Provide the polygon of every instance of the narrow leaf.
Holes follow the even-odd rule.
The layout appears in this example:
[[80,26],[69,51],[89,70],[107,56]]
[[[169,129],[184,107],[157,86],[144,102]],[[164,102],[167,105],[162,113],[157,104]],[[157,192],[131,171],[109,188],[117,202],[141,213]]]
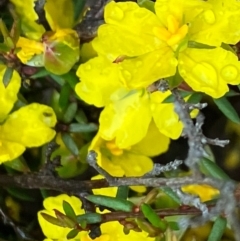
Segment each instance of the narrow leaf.
[[34,79],[45,77],[49,75],[49,72],[44,68],[39,68],[38,72],[32,75],[31,78]]
[[76,114],[75,117],[76,121],[81,124],[86,124],[88,121],[87,117],[83,110],[81,109],[79,109]]
[[62,221],[52,216],[42,212],[43,213],[40,213],[43,218],[47,221],[55,225],[62,227],[67,227],[66,225],[62,223]]
[[161,220],[159,216],[156,213],[151,207],[151,206],[145,203],[144,202],[141,206],[141,211],[142,211],[144,215],[152,225],[156,227],[162,229],[160,230],[164,231],[166,230],[168,225],[167,224],[164,220]]
[[75,123],[73,123],[69,125],[69,132],[76,133],[82,133],[89,132],[93,132],[98,130],[98,126],[97,125],[93,123],[81,124]]
[[76,229],[72,229],[67,235],[67,239],[72,239],[76,237],[78,235],[79,231]]
[[129,188],[128,186],[119,186],[117,190],[116,198],[128,199],[126,198],[128,198]]
[[64,84],[61,89],[60,93],[59,102],[59,106],[61,109],[65,109],[67,106],[69,102],[69,98],[71,90],[71,88],[68,84]]
[[240,124],[240,119],[236,111],[231,104],[227,99],[226,97],[222,97],[218,99],[213,99],[214,102],[218,107],[223,114],[229,119],[235,123]]
[[215,163],[211,161],[206,158],[203,158],[199,163],[200,170],[207,176],[209,176],[217,179],[226,180],[231,180],[229,176]]
[[73,1],[74,9],[74,21],[77,21],[78,20],[80,15],[82,15],[83,11],[84,11],[84,7],[86,2],[86,0],[71,0]]
[[208,236],[208,241],[220,241],[223,234],[226,228],[227,222],[226,218],[220,217],[218,217],[214,223],[214,224],[210,233],[209,238]]
[[2,163],[5,165],[3,166],[7,166],[17,171],[19,171],[25,173],[30,171],[30,170],[26,162],[22,156],[18,157],[18,158],[11,161],[6,162]]
[[110,197],[102,195],[89,195],[85,198],[89,201],[99,205],[114,209],[115,210],[123,211],[127,212],[131,212],[133,209],[133,203],[124,199],[112,197]]
[[28,190],[21,189],[17,188],[15,188],[11,187],[13,188],[8,188],[6,189],[8,193],[12,195],[14,197],[21,200],[25,201],[29,201],[33,202],[36,201],[36,200],[32,194],[32,191]]
[[72,121],[76,114],[77,110],[78,107],[76,102],[71,102],[73,103],[70,103],[66,109],[66,110],[63,116],[63,121],[66,123],[70,123]]
[[187,101],[188,103],[195,104],[200,102],[202,98],[202,93],[193,93],[189,98]]
[[64,143],[69,150],[70,152],[76,156],[78,156],[79,152],[77,144],[75,142],[71,136],[72,135],[70,135],[67,133],[63,133],[62,135],[62,139]]
[[3,83],[5,87],[6,88],[9,84],[12,78],[13,72],[13,68],[11,68],[7,67],[5,72],[3,76]]
[[102,222],[102,218],[101,214],[95,213],[85,213],[87,214],[79,215],[76,217],[78,223],[80,223],[84,221],[86,221],[87,224],[101,223]]
[[[71,87],[74,91],[75,89],[75,87],[78,82],[79,84],[79,78],[77,77],[75,72],[71,71],[63,75],[62,76]],[[77,1],[80,2],[82,1]]]
[[67,201],[63,200],[63,209],[66,215],[71,218],[71,219],[76,220],[76,215],[72,207]]
[[55,209],[54,210],[55,214],[58,220],[60,220],[65,227],[72,228],[74,228],[76,225],[76,221],[71,219],[71,218],[67,216],[59,211]]
[[161,188],[162,191],[171,198],[177,203],[180,205],[181,203],[181,201],[177,194],[169,187],[168,187]]

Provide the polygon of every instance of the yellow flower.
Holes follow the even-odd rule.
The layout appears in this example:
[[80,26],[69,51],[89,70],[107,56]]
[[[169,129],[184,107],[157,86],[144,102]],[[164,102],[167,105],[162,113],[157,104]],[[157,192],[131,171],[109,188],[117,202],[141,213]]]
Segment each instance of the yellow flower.
[[[49,197],[44,200],[43,205],[45,209],[38,212],[38,220],[44,234],[48,239],[67,240],[66,237],[69,232],[72,229],[68,228],[64,228],[53,224],[47,221],[42,217],[41,213],[45,213],[47,214],[55,217],[55,213],[54,213],[53,209],[55,209],[63,213],[64,213],[63,206],[62,208],[63,201],[65,201],[69,203],[72,207],[77,216],[85,213],[83,209],[81,208],[82,204],[80,200],[77,197],[73,196],[69,196],[65,194],[62,194],[56,197]],[[78,234],[78,236],[76,238],[80,236]]]
[[[38,219],[41,227],[44,234],[47,238],[43,241],[50,241],[54,240],[61,241],[67,241],[66,235],[70,230],[69,228],[65,228],[54,225],[46,221],[41,215],[42,212],[50,215],[54,217],[54,213],[53,209],[56,209],[63,213],[64,213],[62,206],[63,200],[67,201],[73,208],[76,214],[79,215],[84,213],[83,209],[81,209],[81,205],[82,205],[81,201],[77,198],[73,196],[67,196],[65,193],[56,197],[50,197],[45,199],[43,203],[45,210],[38,212]],[[123,231],[123,226],[117,221],[113,221],[111,222],[103,223],[100,227],[102,234],[103,235],[93,240],[98,241],[117,241],[126,240],[153,241],[155,238],[149,238],[148,233],[144,232],[138,232],[132,231],[126,236]],[[81,231],[75,238],[69,240],[76,241],[92,241],[87,232]]]
[[121,70],[126,76],[126,73],[121,63],[112,63],[105,57],[100,56],[95,58],[94,58],[79,67],[77,74],[80,78],[81,82],[77,84],[75,89],[80,98],[90,104],[93,104],[99,107],[105,107],[100,116],[100,127],[99,131],[102,138],[109,141],[115,139],[116,145],[120,148],[127,148],[135,144],[143,139],[147,132],[151,121],[154,120],[159,132],[173,139],[177,139],[180,135],[182,131],[182,124],[174,110],[173,104],[166,103],[162,103],[165,98],[170,95],[169,91],[162,93],[158,92],[150,93],[145,89],[149,84],[147,80],[146,68],[141,68],[140,66],[133,79],[136,83],[140,76],[143,82],[138,84],[138,88],[128,87],[124,80]]
[[[104,223],[101,225],[101,229],[102,235],[94,240],[95,241],[123,241],[121,240],[127,241],[131,241],[135,240],[142,241],[152,241],[156,239],[148,237],[148,233],[144,232],[145,231],[140,232],[136,232],[131,230],[129,234],[128,235],[124,234],[123,230],[123,226],[118,222],[117,221],[113,221],[111,222]],[[92,239],[86,234],[82,233],[80,241],[92,241]]]
[[[125,57],[121,64],[122,70],[120,74],[124,83],[129,87],[139,88],[139,86],[148,85],[161,78],[172,76],[176,73],[177,64],[178,65],[180,76],[196,91],[200,91],[217,98],[223,96],[228,90],[227,84],[236,85],[240,83],[240,64],[235,54],[220,47],[222,43],[233,44],[237,43],[240,39],[240,28],[238,23],[240,19],[240,2],[233,0],[213,0],[207,1],[193,0],[189,1],[179,0],[157,0],[155,4],[155,14],[147,9],[139,7],[135,2],[122,2],[116,3],[112,1],[105,8],[105,24],[101,26],[98,31],[98,36],[93,42],[93,47],[99,55],[104,56],[112,62],[121,56]],[[211,45],[212,49],[200,47],[199,43]],[[144,68],[146,74],[142,76],[137,69]],[[138,75],[138,79],[133,77]]]
[[38,17],[34,10],[35,0],[29,0],[23,4],[22,1],[16,0],[11,0],[15,7],[17,13],[22,21],[21,22],[21,26],[23,33],[27,38],[21,36],[15,46],[20,49],[17,52],[17,56],[24,64],[32,66],[44,66],[49,71],[60,75],[68,72],[79,59],[79,39],[76,31],[71,29],[74,25],[74,7],[72,1],[62,0],[57,1],[50,0],[45,2],[44,9],[46,14],[46,18],[50,26],[52,31],[46,32],[43,26],[35,23]]
[[[0,163],[12,160],[18,157],[25,151],[26,147],[33,147],[40,146],[50,141],[55,135],[55,131],[51,128],[55,126],[56,122],[56,117],[54,112],[51,107],[35,103],[30,104],[19,109],[10,114],[9,113],[17,99],[17,94],[19,90],[21,82],[19,74],[14,70],[11,81],[6,88],[1,80],[0,85],[0,90],[1,94],[0,103],[1,108],[0,115]],[[0,76],[4,77],[3,76],[6,70],[6,66],[0,64]]]
[[219,190],[208,185],[201,185],[193,184],[191,185],[187,185],[182,187],[182,191],[186,193],[199,196],[199,197],[203,203],[204,202],[209,201],[215,198],[220,194]]
[[[126,176],[141,176],[152,170],[153,166],[153,163],[150,157],[152,157],[164,152],[168,149],[169,142],[170,142],[169,138],[161,134],[157,129],[154,123],[151,122],[146,135],[141,141],[134,145],[127,148],[121,148],[117,145],[115,140],[105,140],[101,138],[99,132],[95,137],[90,145],[89,150],[93,150],[97,152],[98,156],[98,165],[100,166],[112,175],[117,177]],[[140,187],[133,189],[139,192],[144,192],[146,188]]]

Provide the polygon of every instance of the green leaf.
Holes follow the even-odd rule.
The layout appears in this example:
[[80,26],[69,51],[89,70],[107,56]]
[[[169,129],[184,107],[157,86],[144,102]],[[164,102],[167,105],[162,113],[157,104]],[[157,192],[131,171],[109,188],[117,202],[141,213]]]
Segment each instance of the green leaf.
[[86,2],[86,0],[71,0],[73,1],[74,9],[74,21],[76,21],[79,19],[79,15],[80,17],[83,13]]
[[196,104],[200,102],[202,98],[202,93],[198,93],[196,92],[192,94],[187,101],[187,102],[192,104]]
[[152,225],[156,227],[161,229],[161,231],[165,231],[166,230],[168,226],[165,220],[161,220],[159,216],[156,213],[151,207],[149,204],[144,203],[142,204],[141,205],[141,211],[142,211],[144,215]]
[[67,201],[63,200],[63,204],[61,205],[63,205],[63,209],[66,215],[71,218],[71,219],[76,220],[76,215],[72,207]]
[[76,102],[73,102],[69,104],[65,111],[63,115],[63,121],[66,123],[70,123],[72,121],[76,114],[77,110],[78,107]]
[[59,101],[59,106],[61,109],[65,109],[67,106],[69,102],[69,98],[71,91],[71,86],[70,88],[69,84],[64,84],[61,89]]
[[76,121],[81,124],[84,124],[88,122],[87,116],[86,115],[82,109],[79,109],[76,114],[75,117]]
[[154,7],[155,3],[153,1],[147,0],[137,0],[137,2],[139,6],[147,9],[153,12],[154,13],[155,13],[155,9]]
[[226,218],[220,217],[218,217],[215,221],[211,231],[208,238],[208,241],[220,241],[222,237],[227,225],[227,221]]
[[121,211],[130,212],[132,211],[134,206],[132,202],[128,201],[125,199],[112,197],[101,195],[87,195],[89,196],[85,197],[89,201],[99,205],[103,206],[116,210]]
[[229,119],[235,123],[240,124],[240,119],[236,111],[231,104],[227,99],[226,97],[222,97],[218,99],[213,99],[214,102],[225,116]]
[[7,52],[11,50],[10,46],[9,48],[5,43],[0,43],[0,52],[6,53]]
[[39,68],[38,72],[32,75],[31,78],[34,79],[41,78],[45,77],[49,75],[49,72],[44,68]]
[[17,171],[25,173],[30,171],[30,170],[26,162],[22,156],[19,157],[11,161],[6,162],[2,163],[5,164],[3,165],[9,167]]
[[18,188],[6,188],[7,192],[13,196],[14,197],[20,200],[26,201],[30,201],[33,202],[37,200],[33,197],[32,192],[31,190],[26,190]]
[[183,82],[183,79],[179,73],[179,71],[177,71],[175,75],[167,78],[167,80],[169,84],[170,88],[174,88],[178,86],[179,86],[179,84]]
[[168,222],[169,227],[173,230],[176,230],[174,231],[180,230],[179,224],[176,222]]
[[55,225],[62,227],[68,227],[63,223],[62,222],[62,221],[52,216],[42,212],[43,213],[40,213],[43,218],[47,221]]
[[204,44],[193,41],[188,41],[188,48],[192,48],[203,49],[213,49],[217,47],[215,47]]
[[198,164],[201,171],[203,173],[207,176],[209,176],[217,179],[226,180],[231,180],[229,176],[215,163],[211,161],[206,158],[203,158]]
[[75,87],[78,82],[79,84],[79,78],[77,77],[75,72],[71,71],[63,75],[62,76],[71,87],[74,91],[75,89]]
[[73,155],[78,156],[79,152],[78,146],[77,145],[71,136],[72,135],[70,135],[67,133],[63,133],[62,135],[62,139],[64,143],[69,150]]
[[230,89],[225,95],[225,97],[230,97],[239,96],[240,94],[240,93]]
[[3,76],[3,80],[2,80],[5,87],[6,88],[9,84],[12,78],[13,73],[14,69],[9,67],[7,67]]
[[75,142],[71,136],[72,135],[70,135],[67,133],[63,133],[62,136],[63,143],[65,144],[68,149],[73,155],[78,156],[79,152],[77,144]]
[[57,83],[61,86],[62,86],[66,83],[63,77],[61,76],[63,75],[57,75],[50,73],[51,78]]
[[181,201],[177,194],[169,187],[164,187],[160,189],[165,193],[165,194],[171,198],[177,203],[180,205],[181,203]]
[[82,133],[89,132],[93,132],[98,130],[98,126],[97,125],[93,123],[81,124],[75,123],[73,123],[69,125],[69,132],[76,133]]
[[117,190],[116,198],[128,199],[126,198],[128,198],[129,188],[128,186],[119,186]]
[[67,235],[67,239],[73,239],[74,238],[78,235],[79,231],[80,230],[75,229],[72,229]]
[[78,223],[80,223],[84,221],[86,221],[87,224],[101,223],[102,221],[102,215],[97,213],[85,213],[87,214],[79,215],[76,217]]
[[53,209],[57,218],[57,219],[61,221],[63,225],[67,225],[64,227],[73,228],[76,226],[76,221],[71,219],[71,218],[67,216],[59,211],[55,209]]

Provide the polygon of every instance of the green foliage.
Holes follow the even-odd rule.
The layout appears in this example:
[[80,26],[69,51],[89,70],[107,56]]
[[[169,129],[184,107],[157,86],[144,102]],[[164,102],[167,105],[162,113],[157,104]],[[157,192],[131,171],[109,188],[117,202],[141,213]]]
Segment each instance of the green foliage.
[[227,225],[227,221],[226,218],[220,217],[218,217],[215,221],[211,231],[210,233],[207,241],[220,241],[222,237]]
[[231,104],[227,99],[226,97],[222,97],[218,99],[213,99],[214,102],[223,114],[229,119],[235,123],[240,124],[240,119],[236,111]]
[[134,206],[132,202],[126,200],[126,199],[111,197],[106,196],[102,195],[89,195],[85,197],[85,198],[91,202],[102,206],[116,210],[122,211],[129,212],[133,211],[133,208]]

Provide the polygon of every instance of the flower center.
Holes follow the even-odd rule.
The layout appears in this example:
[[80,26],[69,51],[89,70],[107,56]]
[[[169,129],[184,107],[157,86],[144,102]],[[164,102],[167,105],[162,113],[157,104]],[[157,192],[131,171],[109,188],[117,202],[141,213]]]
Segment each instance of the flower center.
[[179,44],[181,40],[183,40],[186,35],[188,32],[188,26],[189,25],[185,24],[181,26],[180,25],[179,21],[173,16],[171,15],[169,15],[167,19],[167,26],[162,28],[156,27],[153,30],[154,34],[160,39],[164,41],[170,46],[175,48],[175,45]]
[[123,154],[123,150],[118,147],[115,142],[115,140],[110,141],[106,142],[106,146],[111,153],[112,154],[116,156],[119,156]]

